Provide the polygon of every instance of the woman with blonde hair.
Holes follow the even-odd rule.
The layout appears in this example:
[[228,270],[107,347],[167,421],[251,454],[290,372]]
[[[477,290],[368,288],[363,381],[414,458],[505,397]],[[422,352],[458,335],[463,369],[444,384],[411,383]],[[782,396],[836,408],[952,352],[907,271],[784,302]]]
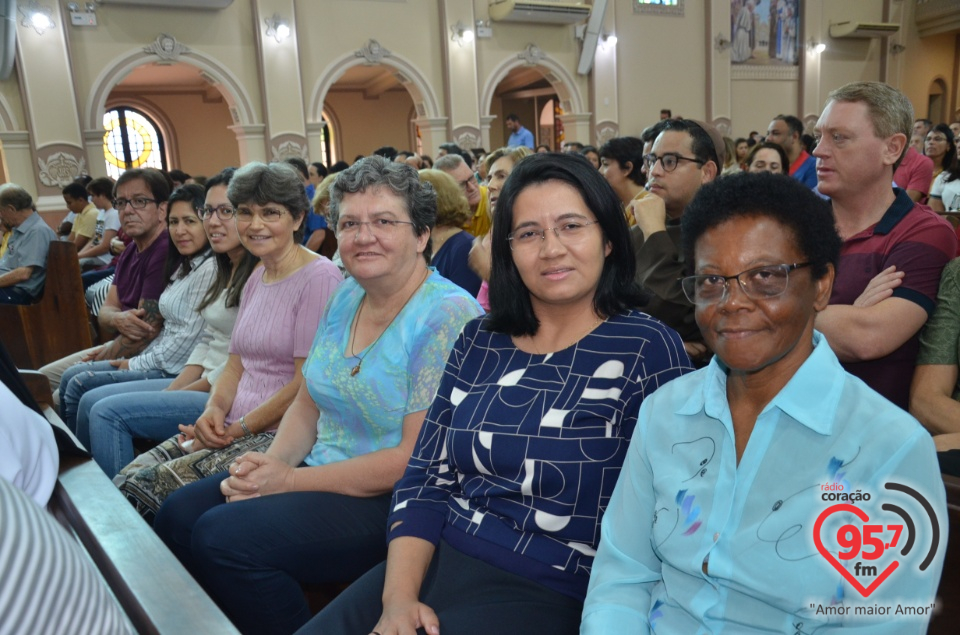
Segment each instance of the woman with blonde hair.
[[461,228],[470,219],[471,213],[468,201],[456,181],[448,174],[440,170],[426,169],[419,172],[420,180],[431,183],[437,195],[437,216],[436,225],[431,234],[433,256],[430,264],[443,276],[476,297],[482,281],[469,267],[468,262],[469,253],[473,244],[473,236]]

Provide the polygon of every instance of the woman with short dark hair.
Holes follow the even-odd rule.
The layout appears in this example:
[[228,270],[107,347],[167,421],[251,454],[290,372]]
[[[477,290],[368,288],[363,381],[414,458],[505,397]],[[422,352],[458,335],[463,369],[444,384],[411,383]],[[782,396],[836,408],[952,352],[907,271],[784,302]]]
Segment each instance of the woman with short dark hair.
[[[945,549],[935,546],[934,527],[947,520],[943,486],[931,437],[912,417],[845,371],[824,336],[814,329],[816,315],[829,304],[841,244],[830,207],[798,180],[767,174],[739,174],[703,186],[682,215],[683,246],[693,274],[683,279],[683,290],[695,307],[697,323],[715,356],[707,367],[670,383],[643,403],[628,454],[605,516],[581,626],[582,634],[732,632],[773,633],[858,632],[892,634],[925,632],[929,613],[871,618],[851,606],[929,606],[935,599]],[[906,558],[892,536],[904,513],[893,501],[915,510],[916,550]],[[898,566],[893,553],[903,566],[888,578],[866,577],[852,566],[852,556],[865,558],[880,570]],[[891,489],[893,484],[907,484],[913,496]],[[838,606],[850,612],[823,611]]]
[[[645,190],[646,176],[643,170],[644,165],[643,152],[644,144],[642,140],[634,137],[616,137],[608,141],[601,146],[599,151],[600,165],[600,172],[615,191],[621,202],[626,208],[632,200],[641,198],[649,193]],[[624,214],[628,224],[632,225],[636,222],[632,214]]]
[[150,522],[165,499],[175,490],[209,475],[223,473],[237,455],[247,450],[266,449],[272,442],[282,415],[292,402],[302,382],[301,369],[328,299],[343,279],[341,273],[333,263],[299,245],[308,203],[300,174],[287,163],[250,163],[235,171],[226,192],[230,208],[213,212],[219,217],[235,224],[241,245],[262,263],[247,279],[230,341],[229,355],[216,382],[212,385],[204,410],[191,426],[189,419],[180,425],[181,434],[164,442],[126,466],[114,480],[142,515]]
[[619,200],[596,170],[578,155],[547,153],[521,159],[503,186],[493,226],[492,313],[467,325],[448,359],[447,367],[403,478],[396,485],[388,524],[389,558],[342,594],[300,633],[412,633],[419,627],[429,633],[576,633],[603,509],[621,463],[640,403],[661,385],[691,369],[678,334],[635,308],[642,300],[634,279],[635,264]]

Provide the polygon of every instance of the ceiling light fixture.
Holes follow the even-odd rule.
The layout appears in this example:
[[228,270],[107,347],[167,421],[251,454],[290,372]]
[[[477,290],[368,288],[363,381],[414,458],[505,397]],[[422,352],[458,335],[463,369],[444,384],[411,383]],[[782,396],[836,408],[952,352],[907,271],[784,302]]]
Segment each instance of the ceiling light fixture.
[[274,37],[278,43],[279,43],[291,36],[290,26],[275,13],[273,16],[264,20],[267,28],[265,34],[269,37]]
[[52,10],[48,7],[42,6],[34,0],[18,5],[18,10],[21,15],[21,25],[33,28],[40,35],[55,26],[52,16]]
[[451,26],[451,40],[457,43],[461,47],[474,41],[475,36],[474,31],[458,20],[457,23]]

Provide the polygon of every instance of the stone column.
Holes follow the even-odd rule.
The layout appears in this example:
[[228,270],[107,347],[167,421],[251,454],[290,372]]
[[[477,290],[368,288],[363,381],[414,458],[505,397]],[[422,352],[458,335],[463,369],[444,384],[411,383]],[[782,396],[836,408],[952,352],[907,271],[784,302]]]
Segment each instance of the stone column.
[[[17,18],[17,66],[30,144],[29,155],[15,142],[7,150],[14,149],[20,156],[16,166],[12,160],[10,167],[18,171],[18,183],[31,192],[36,192],[38,209],[63,211],[64,205],[61,195],[62,188],[78,176],[91,171],[90,161],[85,150],[76,91],[70,61],[66,30],[69,24],[69,17],[64,15],[61,3],[52,1],[39,3],[39,8],[46,11],[55,25],[39,34],[32,26],[24,26]],[[104,168],[102,150],[94,156]],[[56,94],[56,99],[41,99],[36,97]]]
[[[260,66],[260,85],[264,111],[265,131],[268,146],[265,150],[268,160],[281,160],[295,156],[308,159],[306,123],[299,55],[295,2],[291,0],[255,0],[253,4],[255,32]],[[289,36],[279,39],[273,34],[267,35],[268,23],[276,18],[283,22],[289,30]]]

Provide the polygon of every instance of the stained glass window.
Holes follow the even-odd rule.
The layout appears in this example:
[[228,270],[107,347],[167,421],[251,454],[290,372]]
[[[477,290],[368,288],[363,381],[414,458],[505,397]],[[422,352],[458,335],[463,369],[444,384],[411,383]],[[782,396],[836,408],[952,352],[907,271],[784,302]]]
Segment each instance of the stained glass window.
[[143,113],[127,107],[117,107],[106,112],[103,121],[105,132],[103,139],[103,145],[107,174],[115,179],[126,169],[148,167],[166,170],[166,162],[163,139],[158,127],[150,118]]

